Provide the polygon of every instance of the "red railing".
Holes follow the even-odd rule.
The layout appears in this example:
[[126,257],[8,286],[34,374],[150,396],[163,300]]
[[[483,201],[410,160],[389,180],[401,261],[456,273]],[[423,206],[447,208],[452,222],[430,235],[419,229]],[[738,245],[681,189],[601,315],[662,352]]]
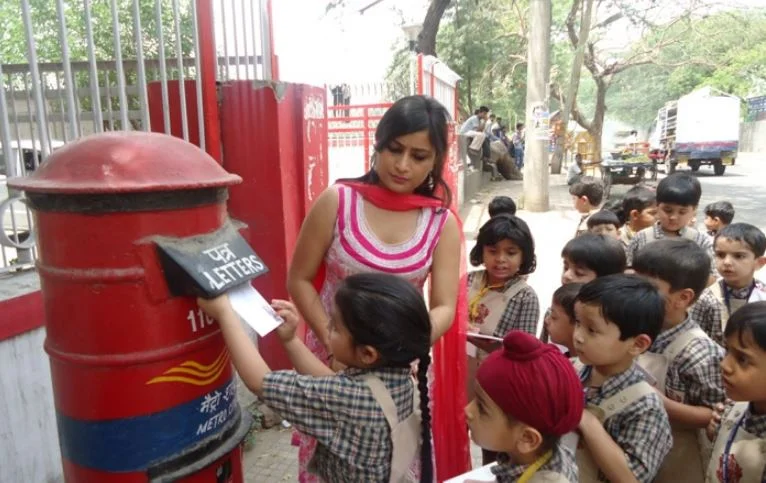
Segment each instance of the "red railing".
[[365,172],[369,169],[372,147],[374,143],[374,133],[383,114],[391,105],[391,103],[376,103],[378,104],[345,105],[327,106],[327,118],[329,147],[356,146],[362,144],[364,151]]

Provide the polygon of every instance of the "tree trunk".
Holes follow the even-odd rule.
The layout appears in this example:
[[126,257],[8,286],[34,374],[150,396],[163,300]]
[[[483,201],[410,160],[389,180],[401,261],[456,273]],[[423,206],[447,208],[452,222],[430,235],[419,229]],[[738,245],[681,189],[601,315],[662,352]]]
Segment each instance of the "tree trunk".
[[594,117],[587,131],[593,139],[593,162],[601,162],[602,133],[606,109],[606,96],[610,81],[609,79],[595,78],[597,88],[596,93],[596,100]]
[[[561,121],[563,125],[563,135],[557,136],[555,149],[551,163],[551,172],[558,175],[561,171],[562,161],[564,153],[564,141],[568,132],[568,127],[570,116],[575,104],[579,87],[585,50],[589,35],[592,16],[592,11],[594,0],[586,0],[582,6],[583,11],[579,30],[578,41],[574,57],[570,74],[570,80],[567,92],[566,101],[562,107]],[[576,7],[570,12],[570,16],[567,20],[573,29],[574,18],[577,8]]]
[[431,55],[436,56],[436,37],[438,32],[441,19],[451,0],[431,0],[429,7],[424,20],[422,30],[418,37],[417,51],[424,55]]

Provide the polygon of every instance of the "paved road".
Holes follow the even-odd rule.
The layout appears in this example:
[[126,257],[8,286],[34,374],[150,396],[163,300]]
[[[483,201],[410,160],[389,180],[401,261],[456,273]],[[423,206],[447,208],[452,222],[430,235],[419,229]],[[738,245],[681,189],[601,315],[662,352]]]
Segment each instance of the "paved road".
[[766,232],[766,167],[766,153],[741,155],[734,167],[729,167],[723,176],[714,176],[711,169],[703,167],[696,174],[701,182],[703,195],[700,204],[697,219],[701,224],[704,219],[704,207],[711,202],[727,200],[732,203],[735,209],[735,221],[750,223]]

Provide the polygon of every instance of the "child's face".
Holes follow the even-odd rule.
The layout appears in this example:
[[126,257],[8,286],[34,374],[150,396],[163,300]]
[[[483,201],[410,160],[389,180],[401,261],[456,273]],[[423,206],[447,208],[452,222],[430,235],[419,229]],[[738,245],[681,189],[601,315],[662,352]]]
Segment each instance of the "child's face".
[[330,320],[328,337],[329,341],[329,350],[335,360],[340,363],[346,366],[357,367],[365,367],[375,364],[379,358],[377,351],[373,348],[369,346],[360,346],[356,345],[352,336],[341,317],[339,309],[335,306]]
[[630,215],[632,228],[636,231],[642,230],[651,226],[656,222],[658,211],[657,205],[652,205],[639,212],[638,210],[631,211]]
[[493,245],[487,245],[483,247],[482,256],[482,260],[489,276],[490,283],[502,283],[512,278],[518,273],[523,261],[523,252],[514,242],[508,239],[504,239]]
[[687,226],[695,214],[695,207],[670,203],[659,203],[658,208],[658,219],[662,228],[668,232],[677,232]]
[[635,337],[620,341],[621,332],[617,325],[606,320],[601,311],[601,306],[596,304],[584,304],[576,301],[575,306],[576,320],[573,341],[574,349],[583,364],[597,366],[608,366],[622,363],[633,358],[641,353]]
[[561,284],[576,283],[586,283],[596,279],[597,277],[597,273],[581,264],[575,264],[567,257],[563,257],[563,270],[561,280]]
[[529,431],[536,431],[530,427],[518,421],[511,421],[502,410],[477,383],[476,388],[476,396],[464,409],[472,440],[479,446],[486,450],[514,454],[518,454],[520,448],[529,435]]
[[713,217],[706,215],[704,222],[707,231],[716,233],[722,229],[725,226],[718,217]]
[[608,236],[614,238],[618,240],[620,239],[619,229],[615,225],[611,224],[600,224],[596,225],[589,229],[590,232],[599,235],[603,235]]
[[550,312],[544,321],[545,326],[552,342],[573,349],[573,337],[575,326],[573,322],[562,307],[554,301],[551,306]]
[[766,351],[756,343],[751,332],[747,332],[734,334],[726,338],[727,351],[721,365],[724,387],[727,397],[735,401],[750,401],[759,404],[762,411],[766,400]]
[[757,257],[745,242],[734,240],[727,238],[718,237],[715,242],[715,254],[716,268],[729,286],[733,288],[745,288],[753,281],[754,273],[758,270],[763,267],[766,262],[766,257]]

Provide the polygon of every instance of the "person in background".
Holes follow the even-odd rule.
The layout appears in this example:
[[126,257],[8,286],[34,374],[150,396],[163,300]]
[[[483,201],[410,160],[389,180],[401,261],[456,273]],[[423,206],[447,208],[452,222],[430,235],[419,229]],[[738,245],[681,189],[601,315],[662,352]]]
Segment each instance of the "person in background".
[[599,207],[603,201],[604,189],[603,183],[599,180],[590,176],[584,176],[577,182],[569,187],[569,192],[572,197],[574,209],[581,214],[581,219],[574,236],[578,236],[588,231],[587,222],[589,217],[599,210]]
[[696,211],[702,192],[699,180],[687,173],[676,172],[663,179],[658,185],[656,193],[658,208],[658,220],[654,225],[635,234],[627,251],[629,267],[636,252],[653,241],[668,237],[675,238],[680,237],[690,239],[702,247],[708,253],[711,260],[711,272],[708,283],[712,284],[715,280],[716,269],[715,268],[712,242],[707,235],[689,227],[688,224]]
[[704,224],[707,235],[713,238],[725,227],[732,223],[735,213],[733,205],[727,201],[719,201],[710,204],[705,207],[705,216]]
[[574,306],[577,295],[583,284],[579,283],[569,283],[559,287],[553,294],[551,307],[544,321],[545,328],[550,337],[550,341],[559,346],[566,348],[565,356],[569,358],[575,356],[573,339],[576,317],[574,311]]
[[503,213],[511,215],[515,215],[516,213],[517,207],[513,199],[507,196],[495,196],[490,202],[488,206],[488,213],[491,218],[499,214]]
[[490,157],[489,144],[489,140],[485,134],[483,126],[489,116],[490,109],[485,106],[481,106],[474,115],[470,117],[464,122],[459,131],[460,135],[470,138],[471,142],[468,149],[477,152],[481,152],[482,158],[486,159]]
[[614,210],[622,226],[621,233],[621,240],[627,253],[628,248],[635,234],[651,226],[656,222],[657,210],[656,195],[654,191],[643,186],[635,186],[628,190],[621,203]]
[[583,162],[582,154],[577,153],[574,158],[574,162],[569,165],[567,176],[567,184],[571,186],[572,185],[579,181],[582,176],[583,172],[582,166]]
[[603,235],[620,240],[620,227],[621,225],[618,217],[611,211],[603,209],[588,217],[587,223],[588,231],[598,235]]
[[525,134],[524,129],[524,123],[516,123],[516,130],[513,135],[511,140],[514,150],[514,156],[515,162],[519,170],[522,170],[524,165]]

